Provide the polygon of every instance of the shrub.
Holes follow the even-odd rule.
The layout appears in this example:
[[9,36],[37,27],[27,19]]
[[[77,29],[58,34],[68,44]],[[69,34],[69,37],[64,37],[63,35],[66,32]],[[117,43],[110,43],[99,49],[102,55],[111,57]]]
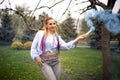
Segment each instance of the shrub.
[[32,44],[32,41],[28,41],[24,43],[24,48],[26,49],[30,49]]
[[22,42],[18,41],[14,41],[11,45],[12,48],[19,50],[24,48],[24,44],[23,46]]

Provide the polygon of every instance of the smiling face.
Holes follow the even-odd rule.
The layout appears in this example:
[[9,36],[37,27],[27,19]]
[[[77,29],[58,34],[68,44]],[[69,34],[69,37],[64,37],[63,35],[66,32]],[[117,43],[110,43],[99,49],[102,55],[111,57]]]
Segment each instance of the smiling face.
[[56,28],[56,22],[52,19],[51,19],[47,21],[47,26],[49,31],[51,32],[55,32]]
[[48,17],[44,19],[46,20],[43,21],[44,26],[43,27],[44,30],[46,35],[50,34],[48,33],[57,34],[56,26],[56,22],[52,17]]

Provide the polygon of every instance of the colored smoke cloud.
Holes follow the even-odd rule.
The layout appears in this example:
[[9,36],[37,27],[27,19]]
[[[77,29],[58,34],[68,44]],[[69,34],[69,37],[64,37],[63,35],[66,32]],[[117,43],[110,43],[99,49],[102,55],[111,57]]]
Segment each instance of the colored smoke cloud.
[[95,29],[94,25],[93,24],[93,23],[90,18],[93,17],[96,11],[93,9],[91,10],[89,10],[85,15],[85,20],[87,24],[87,25],[91,30],[92,31],[96,30]]
[[111,13],[113,12],[110,10],[105,10],[97,11],[94,9],[93,9],[89,11],[85,14],[85,20],[87,23],[87,24],[90,28],[95,26],[93,26],[93,23],[90,18],[93,17],[97,20],[103,23],[105,28],[110,32],[114,34],[115,34],[115,35],[120,33],[120,21],[119,17],[120,19],[120,14]]

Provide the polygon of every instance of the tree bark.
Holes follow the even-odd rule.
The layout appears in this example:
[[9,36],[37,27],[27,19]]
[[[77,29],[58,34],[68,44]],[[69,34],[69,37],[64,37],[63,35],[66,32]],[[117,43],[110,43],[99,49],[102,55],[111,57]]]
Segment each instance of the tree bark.
[[102,42],[102,46],[101,44],[102,48],[103,62],[103,80],[111,80],[110,76],[111,78],[111,61],[110,48],[110,32],[108,32],[104,26],[103,24],[102,26],[102,35],[101,33],[102,39],[101,38]]
[[[103,61],[103,80],[111,80],[111,61],[110,48],[110,32],[108,31],[107,30],[104,26],[105,26],[103,23],[102,28],[102,32],[101,30],[102,34],[101,36],[102,38],[102,47]],[[107,9],[111,9],[112,10],[115,4],[116,0],[108,0]]]

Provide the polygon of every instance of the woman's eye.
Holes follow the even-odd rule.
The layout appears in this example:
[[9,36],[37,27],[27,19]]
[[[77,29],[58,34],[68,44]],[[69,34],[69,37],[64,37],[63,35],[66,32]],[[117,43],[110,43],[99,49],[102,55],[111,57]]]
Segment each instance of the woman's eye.
[[51,25],[52,25],[52,23],[48,24]]
[[51,23],[48,25],[56,25],[56,23]]

